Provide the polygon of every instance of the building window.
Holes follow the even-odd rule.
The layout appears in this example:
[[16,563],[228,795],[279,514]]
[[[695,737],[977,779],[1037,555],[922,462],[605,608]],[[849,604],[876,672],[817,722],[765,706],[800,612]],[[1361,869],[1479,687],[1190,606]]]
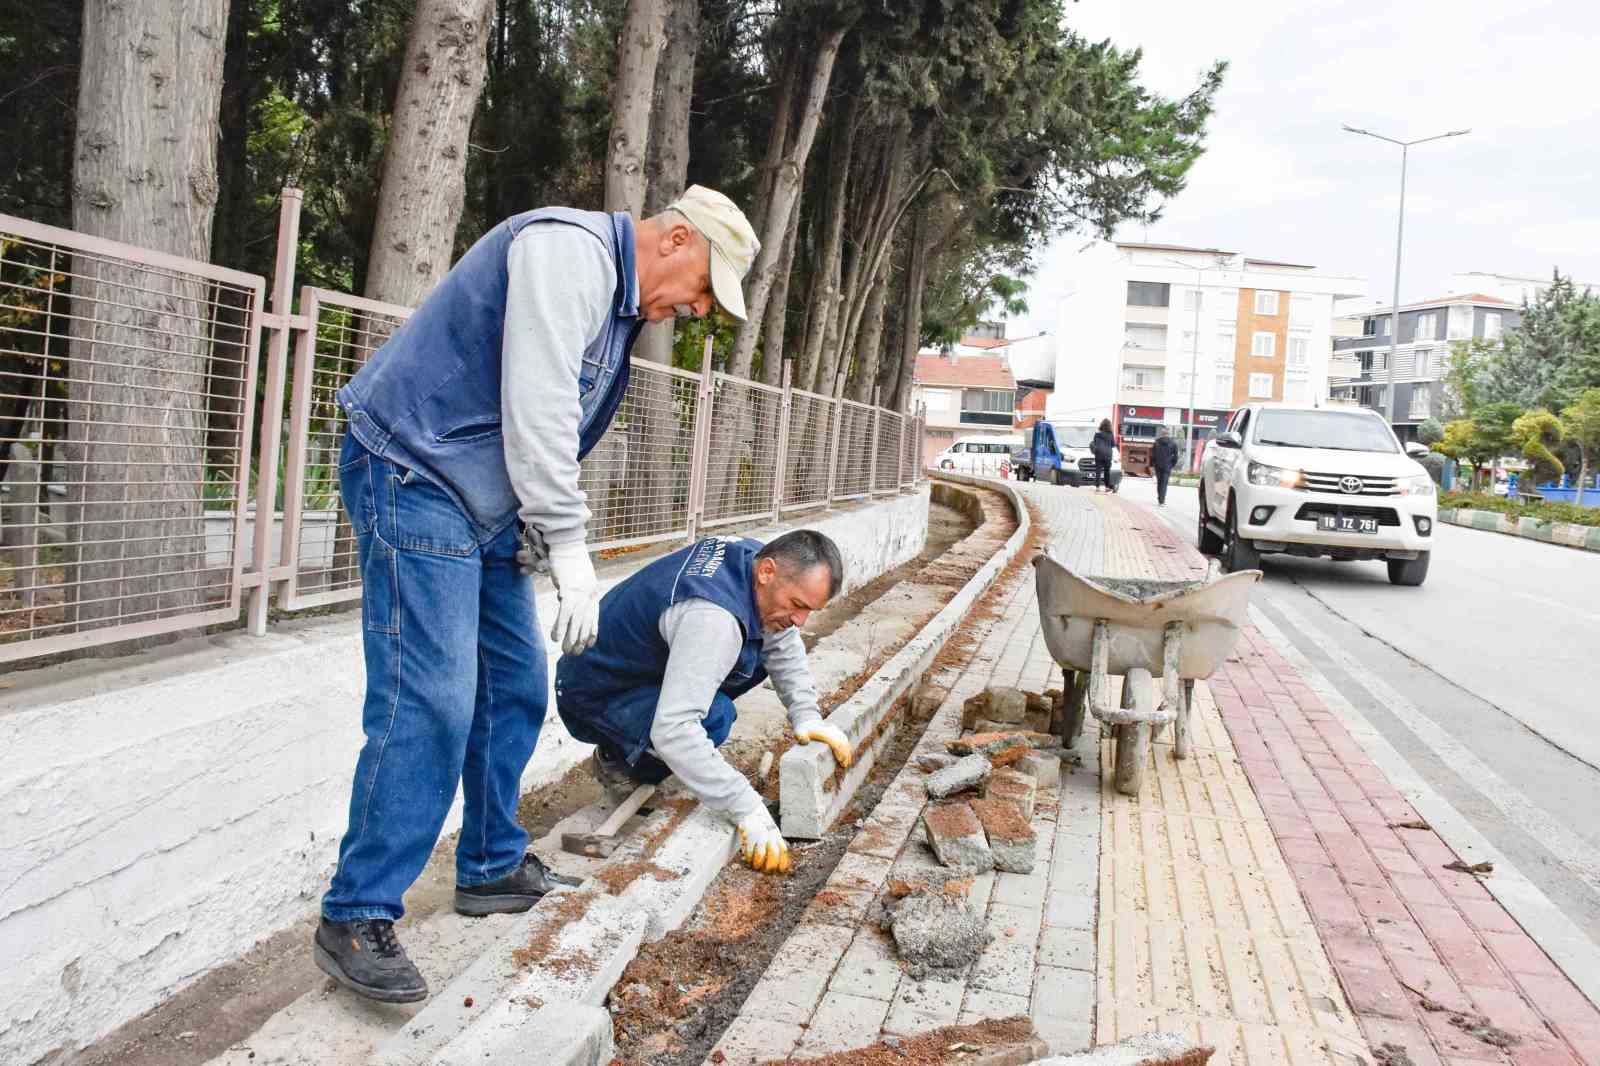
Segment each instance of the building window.
[[1409,404],[1409,419],[1418,421],[1425,420],[1431,416],[1431,390],[1426,387],[1412,389]]
[[1274,375],[1267,373],[1251,373],[1249,377],[1249,396],[1253,399],[1272,399],[1274,383]]
[[1312,305],[1313,301],[1311,296],[1292,296],[1290,303],[1290,327],[1309,328],[1313,325]]
[[1252,337],[1251,356],[1259,358],[1273,358],[1276,354],[1276,335],[1271,332],[1255,332]]
[[1194,312],[1201,310],[1203,305],[1203,295],[1200,289],[1189,289],[1184,291],[1184,311]]
[[1182,351],[1187,353],[1197,351],[1196,344],[1196,335],[1194,331],[1188,330],[1183,332],[1182,343]]
[[1256,291],[1254,301],[1254,312],[1259,315],[1277,315],[1279,294],[1275,291]]
[[1363,323],[1363,330],[1362,335],[1367,337],[1376,336],[1378,332],[1378,323],[1376,319],[1372,318],[1366,318]]
[[1413,340],[1418,341],[1429,341],[1437,339],[1437,315],[1433,312],[1427,312],[1416,316],[1415,329]]
[[1310,383],[1308,379],[1290,379],[1285,380],[1284,391],[1284,403],[1308,404],[1311,402],[1310,389]]
[[1417,349],[1414,354],[1414,374],[1419,377],[1427,377],[1432,373],[1433,349]]
[[1164,283],[1129,281],[1128,287],[1127,305],[1135,306],[1168,307],[1170,298],[1170,284]]
[[1015,390],[963,389],[962,394],[962,408],[959,421],[965,424],[984,425],[1008,425],[1012,423],[1015,407]]
[[1233,321],[1237,319],[1238,301],[1238,290],[1233,288],[1224,288],[1216,291],[1214,301],[1214,315],[1220,321]]
[[1138,324],[1127,324],[1125,328],[1125,345],[1133,349],[1166,351],[1167,346],[1167,327]]
[[1217,336],[1218,353],[1230,357],[1236,352],[1236,345],[1235,334],[1232,332],[1219,332]]
[[1231,374],[1220,374],[1215,375],[1212,402],[1216,407],[1232,407],[1233,379]]
[[937,389],[929,389],[924,391],[923,396],[926,407],[929,412],[948,412],[950,408],[950,394],[947,390]]
[[1484,317],[1483,340],[1492,341],[1500,339],[1503,335],[1502,314],[1497,312],[1486,312]]
[[1130,389],[1141,390],[1160,390],[1164,384],[1164,370],[1149,368],[1126,367],[1123,371],[1123,386]]
[[1309,350],[1310,342],[1308,338],[1302,337],[1290,337],[1288,341],[1287,366],[1296,367],[1307,367],[1309,360]]

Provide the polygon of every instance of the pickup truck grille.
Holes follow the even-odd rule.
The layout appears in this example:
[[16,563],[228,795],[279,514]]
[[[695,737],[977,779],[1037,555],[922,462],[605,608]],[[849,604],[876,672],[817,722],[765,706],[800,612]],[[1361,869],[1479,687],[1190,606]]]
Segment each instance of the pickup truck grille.
[[[1397,479],[1392,477],[1342,475],[1334,473],[1317,473],[1308,471],[1304,473],[1305,488],[1311,491],[1358,496],[1390,496],[1398,494]],[[1360,484],[1360,488],[1354,492],[1347,492],[1343,484],[1347,476]]]
[[1078,466],[1081,471],[1092,472],[1096,470],[1096,461],[1092,457],[1088,458],[1083,458],[1078,461]]

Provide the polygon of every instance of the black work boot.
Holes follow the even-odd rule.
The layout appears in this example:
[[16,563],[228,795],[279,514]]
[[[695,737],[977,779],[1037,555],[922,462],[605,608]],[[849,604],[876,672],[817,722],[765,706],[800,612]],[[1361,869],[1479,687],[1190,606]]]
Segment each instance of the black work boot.
[[476,916],[503,913],[517,913],[529,910],[544,895],[559,887],[576,887],[582,882],[550,871],[532,851],[527,851],[519,866],[511,873],[494,881],[470,887],[457,886],[455,890],[455,910],[461,915]]
[[595,746],[592,756],[591,772],[594,779],[612,799],[619,800],[629,795],[639,784],[630,774],[626,762],[618,755],[607,750],[604,745]]
[[320,968],[342,985],[367,998],[386,1003],[409,1003],[424,1000],[428,994],[427,984],[398,941],[391,921],[384,919],[360,920],[345,923],[328,921],[324,917],[314,937],[314,959]]

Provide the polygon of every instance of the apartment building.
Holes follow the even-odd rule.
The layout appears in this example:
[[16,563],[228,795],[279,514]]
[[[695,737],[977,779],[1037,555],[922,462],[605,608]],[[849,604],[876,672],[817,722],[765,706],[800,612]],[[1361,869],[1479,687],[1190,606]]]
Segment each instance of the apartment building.
[[1178,429],[1188,424],[1191,405],[1199,441],[1211,436],[1235,408],[1252,401],[1267,400],[1312,404],[1326,400],[1334,300],[1366,295],[1366,279],[1321,271],[1312,265],[1257,258],[1219,249],[1163,244],[1094,241],[1081,247],[1071,272],[1075,283],[1062,304],[1054,391],[1046,407],[1051,420],[1092,421],[1111,416],[1120,438],[1153,438],[1163,425]]
[[[1414,439],[1420,422],[1444,415],[1444,378],[1449,366],[1451,344],[1476,338],[1492,342],[1520,323],[1520,303],[1479,292],[1439,297],[1399,307],[1399,343],[1393,347],[1395,403],[1393,425],[1402,440]],[[1359,404],[1387,413],[1389,406],[1392,313],[1390,307],[1370,308],[1359,314],[1341,306],[1329,369],[1330,396],[1333,402]]]

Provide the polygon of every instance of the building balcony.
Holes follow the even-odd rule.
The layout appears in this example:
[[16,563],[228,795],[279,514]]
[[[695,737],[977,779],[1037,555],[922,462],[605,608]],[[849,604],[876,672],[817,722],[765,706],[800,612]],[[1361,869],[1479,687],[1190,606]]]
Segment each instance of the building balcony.
[[1170,318],[1170,307],[1138,305],[1127,305],[1124,309],[1124,321],[1128,324],[1168,325]]
[[1119,402],[1124,404],[1141,405],[1164,405],[1166,392],[1165,386],[1133,386],[1123,385],[1119,393]]
[[1164,367],[1167,365],[1168,356],[1166,349],[1160,349],[1129,345],[1123,347],[1121,357],[1124,366]]

